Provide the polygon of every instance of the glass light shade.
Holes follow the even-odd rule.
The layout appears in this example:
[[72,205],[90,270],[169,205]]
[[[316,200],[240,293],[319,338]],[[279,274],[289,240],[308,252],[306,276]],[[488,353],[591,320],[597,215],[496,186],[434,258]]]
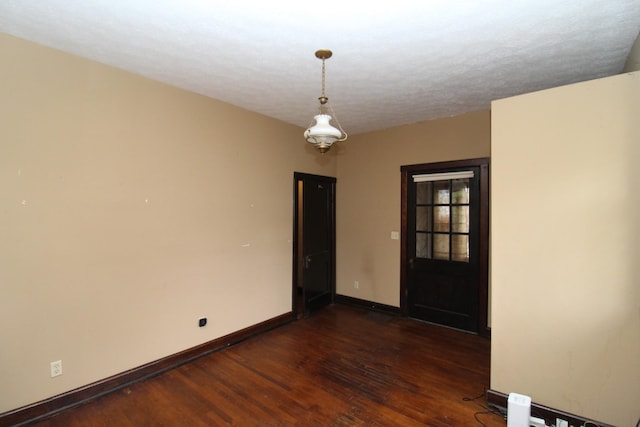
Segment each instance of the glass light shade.
[[304,134],[305,139],[310,143],[314,145],[322,152],[327,151],[333,143],[343,137],[343,133],[329,123],[332,118],[331,115],[325,114],[319,114],[314,117],[316,123],[305,131]]

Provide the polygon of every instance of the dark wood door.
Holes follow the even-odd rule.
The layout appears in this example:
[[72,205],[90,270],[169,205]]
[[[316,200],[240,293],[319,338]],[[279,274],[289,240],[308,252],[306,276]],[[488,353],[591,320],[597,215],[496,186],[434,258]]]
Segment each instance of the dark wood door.
[[442,168],[415,168],[405,175],[406,184],[405,195],[406,211],[403,240],[405,245],[403,270],[406,314],[411,317],[472,332],[479,332],[482,294],[481,287],[487,285],[480,279],[485,270],[485,256],[482,250],[482,215],[481,180],[483,173],[481,166],[473,164],[454,166],[450,164]]
[[298,281],[297,292],[302,294],[303,313],[308,314],[333,302],[335,291],[335,178],[304,174],[296,174],[296,200],[299,205],[297,209],[297,235],[295,241],[298,247],[296,266],[298,271],[296,275]]

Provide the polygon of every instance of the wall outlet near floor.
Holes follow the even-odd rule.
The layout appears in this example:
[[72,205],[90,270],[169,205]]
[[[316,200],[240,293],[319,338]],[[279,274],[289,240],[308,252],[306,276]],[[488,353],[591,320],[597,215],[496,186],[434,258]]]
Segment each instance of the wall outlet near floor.
[[354,281],[354,289],[359,289],[359,281]]
[[56,361],[50,362],[50,374],[51,378],[56,377],[62,375],[62,362],[63,361],[60,360]]
[[207,318],[205,317],[203,317],[199,319],[198,323],[199,327],[203,327],[206,326],[207,322]]

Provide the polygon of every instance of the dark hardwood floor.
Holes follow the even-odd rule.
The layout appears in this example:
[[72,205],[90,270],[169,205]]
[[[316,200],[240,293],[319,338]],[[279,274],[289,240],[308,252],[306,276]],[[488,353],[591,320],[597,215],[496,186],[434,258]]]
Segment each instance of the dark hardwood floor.
[[480,337],[407,319],[335,304],[307,318],[296,321],[150,379],[133,385],[33,425],[43,426],[213,426],[217,425],[262,426],[345,426],[356,425],[379,426],[505,426],[502,416],[487,413],[484,392],[489,385],[490,341]]

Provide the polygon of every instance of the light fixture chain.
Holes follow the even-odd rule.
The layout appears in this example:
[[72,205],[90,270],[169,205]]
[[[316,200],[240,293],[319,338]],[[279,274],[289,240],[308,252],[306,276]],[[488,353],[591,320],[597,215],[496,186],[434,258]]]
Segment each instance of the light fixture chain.
[[322,98],[326,98],[325,93],[325,59],[322,59]]

